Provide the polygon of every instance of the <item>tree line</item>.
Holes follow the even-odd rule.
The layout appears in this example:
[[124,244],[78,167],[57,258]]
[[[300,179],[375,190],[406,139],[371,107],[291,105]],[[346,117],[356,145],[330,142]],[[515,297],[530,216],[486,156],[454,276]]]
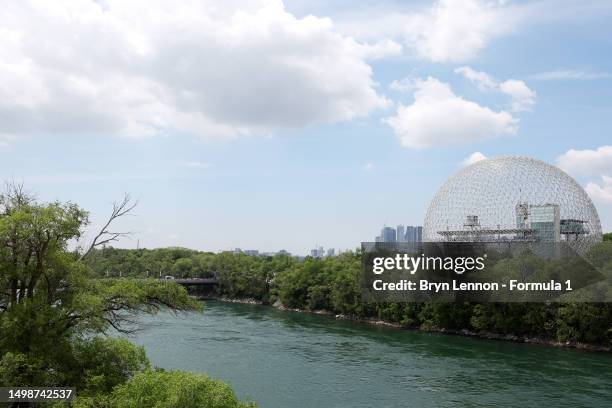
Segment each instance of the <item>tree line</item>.
[[[88,260],[89,266],[100,276],[121,271],[124,276],[143,277],[150,271],[180,277],[210,277],[216,272],[219,279],[218,296],[230,298],[249,298],[268,303],[280,302],[284,307],[308,310],[322,310],[359,319],[380,319],[409,328],[460,330],[495,333],[504,335],[529,336],[565,342],[584,342],[612,346],[612,307],[606,303],[436,303],[366,303],[361,301],[360,275],[361,271],[361,255],[356,251],[321,259],[308,257],[302,260],[284,255],[268,256],[256,256],[227,252],[217,254],[181,248],[141,249],[119,249],[107,247],[93,251]],[[604,235],[604,242],[594,247],[588,255],[595,266],[608,276],[612,276],[612,233]],[[519,263],[525,260],[513,260]]]

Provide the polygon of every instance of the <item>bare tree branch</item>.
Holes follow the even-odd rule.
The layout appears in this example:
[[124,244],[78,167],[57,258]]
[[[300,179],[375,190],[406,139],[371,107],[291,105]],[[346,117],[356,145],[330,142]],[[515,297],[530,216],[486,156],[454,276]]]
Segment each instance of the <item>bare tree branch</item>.
[[109,228],[114,221],[126,215],[130,215],[133,209],[137,206],[138,202],[132,199],[130,195],[126,193],[121,202],[113,202],[113,210],[107,221],[95,237],[86,251],[80,256],[79,260],[83,260],[95,248],[109,243],[118,241],[120,238],[131,235],[131,232],[115,232],[109,231]]

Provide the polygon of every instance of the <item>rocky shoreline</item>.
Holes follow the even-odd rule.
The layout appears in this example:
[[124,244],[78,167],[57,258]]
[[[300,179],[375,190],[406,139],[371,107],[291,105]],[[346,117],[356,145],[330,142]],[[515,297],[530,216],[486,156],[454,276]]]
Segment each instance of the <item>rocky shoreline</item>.
[[232,298],[227,298],[221,297],[223,298],[212,298],[215,300],[228,303],[253,304],[251,305],[263,305],[265,304],[261,301],[251,298],[236,299]]
[[431,332],[443,334],[463,336],[482,339],[506,341],[518,343],[536,344],[562,348],[601,352],[612,352],[612,347],[595,344],[575,342],[562,342],[554,340],[508,334],[502,334],[490,332],[476,332],[465,329],[459,330],[442,329],[431,327],[405,327],[400,324],[374,318],[360,318],[355,316],[342,314],[335,314],[326,310],[309,310],[285,307],[279,300],[270,305],[258,300],[250,298],[243,299],[223,298],[208,298],[208,300],[216,300],[221,302],[271,306],[272,307],[279,310],[300,313],[307,313],[327,316],[331,318],[359,323],[405,330],[416,330],[426,332]]

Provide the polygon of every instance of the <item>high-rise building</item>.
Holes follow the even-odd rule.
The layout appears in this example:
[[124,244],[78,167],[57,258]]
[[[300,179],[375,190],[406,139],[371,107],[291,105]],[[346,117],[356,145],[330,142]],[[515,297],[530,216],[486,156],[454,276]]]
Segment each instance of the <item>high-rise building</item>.
[[415,230],[413,226],[407,226],[405,232],[405,242],[409,242],[410,243],[415,242]]
[[325,254],[324,249],[323,247],[319,247],[311,250],[311,256],[314,258],[323,258]]
[[329,248],[327,251],[326,256],[329,257],[333,257],[335,255],[335,251],[334,248]]
[[412,225],[408,225],[406,228],[406,242],[415,242],[416,240],[416,236],[415,229]]
[[399,242],[405,242],[405,229],[404,225],[400,224],[398,226],[397,224],[396,235],[396,241]]
[[422,233],[423,229],[422,226],[406,226],[405,238],[405,242],[411,243],[420,242],[422,241]]
[[396,242],[396,231],[394,228],[384,226],[381,231],[382,242]]
[[405,243],[403,242],[411,243],[420,242],[422,241],[423,227],[421,226],[405,226],[402,224],[398,224],[396,228],[389,227],[385,226],[381,229],[380,235],[375,237],[375,242],[398,242]]
[[420,242],[422,241],[423,231],[423,227],[421,226],[415,226],[415,238],[414,242]]

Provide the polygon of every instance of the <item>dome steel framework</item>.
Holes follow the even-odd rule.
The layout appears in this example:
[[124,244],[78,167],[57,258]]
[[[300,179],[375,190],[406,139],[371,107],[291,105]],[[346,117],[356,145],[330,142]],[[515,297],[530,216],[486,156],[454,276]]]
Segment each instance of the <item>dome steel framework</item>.
[[575,249],[583,249],[602,239],[601,224],[595,207],[583,188],[571,177],[561,170],[544,162],[526,157],[506,156],[482,160],[466,167],[448,179],[435,195],[428,209],[424,223],[423,241],[569,241]]

